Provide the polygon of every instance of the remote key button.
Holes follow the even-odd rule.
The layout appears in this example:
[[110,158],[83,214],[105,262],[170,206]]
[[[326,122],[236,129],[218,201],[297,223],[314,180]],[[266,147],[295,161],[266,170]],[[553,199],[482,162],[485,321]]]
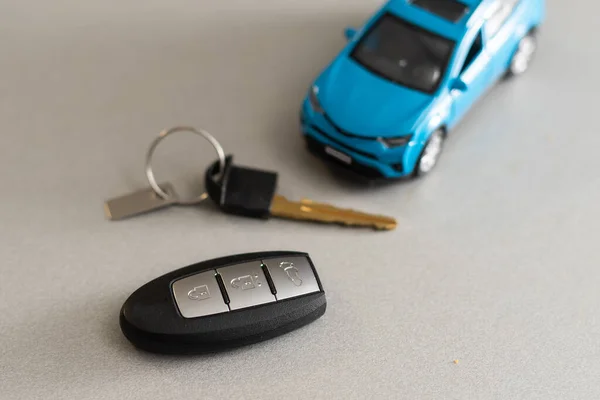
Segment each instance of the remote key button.
[[283,258],[265,259],[262,261],[267,267],[276,290],[276,296],[277,300],[281,300],[320,291],[320,289],[310,263],[306,257],[287,257]]
[[230,300],[229,306],[231,310],[235,310],[277,301],[275,297],[271,292],[268,282],[262,270],[260,261],[255,261],[230,266],[222,268],[218,268],[217,271],[223,280],[225,288]]
[[215,276],[215,270],[210,270],[175,281],[172,286],[173,293],[178,308],[181,314],[185,318],[193,318],[215,314],[229,311],[229,307],[225,303],[222,294]]

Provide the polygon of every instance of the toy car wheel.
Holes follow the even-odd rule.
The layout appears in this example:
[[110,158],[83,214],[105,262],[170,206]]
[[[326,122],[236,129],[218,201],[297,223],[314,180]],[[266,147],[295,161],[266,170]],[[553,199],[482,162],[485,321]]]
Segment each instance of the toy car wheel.
[[444,132],[441,130],[437,130],[432,133],[423,150],[415,168],[415,176],[422,176],[430,172],[437,164],[443,149],[444,137]]
[[509,76],[517,76],[523,74],[529,69],[537,48],[537,39],[533,33],[529,33],[522,38],[514,55],[509,66],[509,71],[508,69]]

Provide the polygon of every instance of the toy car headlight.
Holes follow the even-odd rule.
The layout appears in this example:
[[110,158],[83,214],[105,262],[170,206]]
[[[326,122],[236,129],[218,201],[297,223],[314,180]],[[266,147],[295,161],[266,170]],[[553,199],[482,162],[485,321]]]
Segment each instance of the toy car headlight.
[[318,91],[319,93],[318,87],[314,86],[313,86],[310,91],[309,98],[310,103],[312,108],[314,112],[321,114],[324,112],[324,111],[319,101],[318,96]]
[[405,135],[405,136],[389,138],[379,138],[379,141],[385,145],[386,147],[391,148],[399,147],[407,145],[411,140],[412,139],[412,135]]

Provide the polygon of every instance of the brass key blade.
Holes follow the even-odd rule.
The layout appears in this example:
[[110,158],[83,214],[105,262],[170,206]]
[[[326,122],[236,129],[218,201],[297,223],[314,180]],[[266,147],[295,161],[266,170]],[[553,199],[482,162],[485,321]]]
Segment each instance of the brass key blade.
[[398,222],[393,218],[384,216],[365,213],[349,209],[342,209],[328,204],[320,203],[305,199],[299,202],[291,201],[280,195],[275,195],[272,202],[270,210],[271,215],[278,217],[291,219],[304,220],[327,223],[336,223],[351,226],[371,227],[378,230],[392,230],[396,228]]

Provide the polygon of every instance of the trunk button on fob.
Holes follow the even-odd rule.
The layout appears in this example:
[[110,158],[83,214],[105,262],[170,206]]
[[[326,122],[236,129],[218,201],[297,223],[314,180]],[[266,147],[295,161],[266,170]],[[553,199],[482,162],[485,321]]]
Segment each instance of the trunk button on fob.
[[259,261],[253,261],[216,269],[223,280],[226,291],[230,301],[229,307],[231,311],[277,301],[275,297],[272,293],[267,279],[262,269],[262,263]]
[[214,270],[210,270],[178,280],[173,283],[172,288],[176,303],[181,314],[185,318],[193,318],[215,314],[229,311],[229,308],[225,302],[217,281]]
[[306,257],[288,257],[286,258],[263,259],[263,263],[266,265],[276,290],[276,296],[277,300],[281,300],[321,291],[316,279],[311,265]]

